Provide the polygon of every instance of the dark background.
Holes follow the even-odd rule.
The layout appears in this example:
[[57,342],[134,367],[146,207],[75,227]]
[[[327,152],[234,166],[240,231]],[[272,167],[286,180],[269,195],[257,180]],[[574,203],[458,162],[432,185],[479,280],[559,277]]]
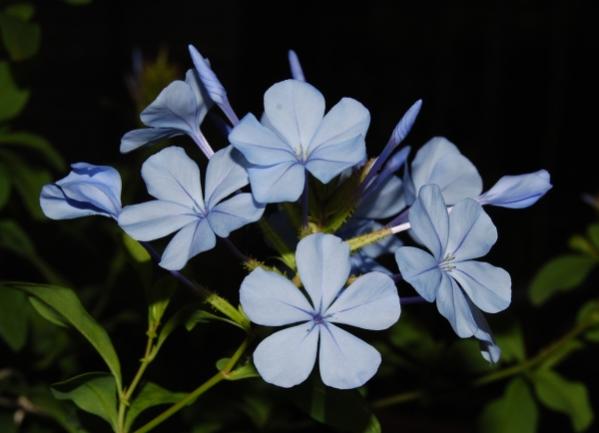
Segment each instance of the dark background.
[[[182,71],[191,66],[186,44],[193,43],[209,59],[227,90],[232,104],[238,114],[261,112],[263,92],[273,83],[289,77],[287,49],[296,49],[308,80],[323,92],[330,107],[343,96],[355,97],[370,109],[372,121],[367,140],[371,156],[376,155],[403,112],[418,98],[425,100],[421,114],[407,142],[417,149],[435,134],[448,137],[478,168],[488,188],[502,175],[548,169],[555,187],[539,204],[527,210],[489,210],[501,234],[489,260],[509,270],[514,280],[514,308],[517,313],[524,301],[528,281],[543,262],[566,249],[568,237],[596,219],[594,210],[580,199],[582,194],[599,192],[598,162],[595,158],[597,105],[594,98],[599,70],[592,64],[597,53],[597,24],[591,1],[425,1],[361,2],[356,8],[344,2],[334,6],[306,2],[160,1],[97,1],[80,9],[49,1],[38,2],[36,15],[44,30],[41,53],[17,75],[33,89],[32,99],[17,125],[47,137],[69,162],[82,161],[126,167],[141,163],[138,157],[118,153],[121,135],[136,127],[136,110],[124,80],[131,73],[133,49],[139,49],[147,59],[155,56],[160,47],[168,47],[170,60],[180,65]],[[83,252],[74,249],[73,241],[60,241],[69,223],[50,222],[32,228],[48,241],[38,247],[51,263],[77,283],[97,282],[105,267],[103,255],[111,254],[111,239],[104,239],[93,224],[111,224],[107,221],[95,221],[76,233],[93,247]],[[531,351],[564,331],[571,322],[578,300],[552,303],[532,327],[524,320]],[[195,259],[203,277],[215,284],[232,259],[221,251],[215,257]],[[592,367],[591,363],[583,359],[565,366],[571,372]],[[162,376],[179,368],[178,360],[163,360]],[[117,347],[127,341],[127,332],[118,336]],[[422,417],[415,424],[426,432]],[[212,147],[225,146],[221,138]],[[251,250],[252,245],[240,245],[242,249]],[[179,386],[188,384],[182,375]]]
[[97,163],[124,164],[133,159],[117,152],[121,135],[136,126],[135,110],[124,81],[131,68],[132,51],[138,47],[145,57],[153,57],[161,46],[169,47],[170,59],[185,69],[192,66],[187,54],[187,43],[194,43],[211,61],[238,113],[260,112],[263,92],[273,83],[289,76],[286,55],[290,47],[298,51],[307,79],[323,92],[330,106],[343,96],[355,97],[371,110],[372,120],[367,143],[374,156],[405,109],[418,98],[424,98],[423,110],[407,142],[417,148],[433,135],[447,136],[479,169],[488,188],[502,175],[532,171],[542,168],[549,170],[555,187],[543,201],[532,209],[521,211],[491,210],[501,234],[494,252],[500,263],[522,278],[565,244],[567,237],[593,218],[593,211],[579,199],[582,193],[599,190],[594,153],[597,109],[593,96],[598,74],[591,61],[596,54],[596,17],[589,1],[520,1],[363,2],[356,8],[345,2],[335,7],[299,2],[282,2],[98,1],[84,8],[74,8],[55,2],[39,2],[38,17],[44,28],[42,52],[29,72],[33,98],[21,123],[47,137],[72,162],[81,160]]

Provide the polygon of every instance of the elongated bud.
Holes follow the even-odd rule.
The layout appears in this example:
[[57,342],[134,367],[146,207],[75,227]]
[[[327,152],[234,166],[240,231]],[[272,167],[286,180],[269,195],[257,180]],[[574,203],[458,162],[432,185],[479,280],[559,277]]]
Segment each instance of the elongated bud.
[[405,162],[411,150],[410,146],[406,146],[397,152],[389,159],[380,173],[370,184],[366,189],[362,195],[361,200],[364,200],[373,193],[377,191],[384,186],[387,181],[400,169]]
[[410,107],[402,117],[393,131],[391,138],[389,142],[394,147],[398,145],[403,141],[410,131],[420,111],[422,105],[422,101],[423,100],[419,99]]
[[363,182],[364,187],[367,187],[377,173],[383,166],[392,153],[405,138],[411,129],[420,111],[422,104],[422,100],[419,99],[406,111],[394,129],[388,142],[383,150],[373,165]]
[[291,73],[293,79],[306,82],[305,77],[298,56],[294,50],[289,50],[288,55],[288,60],[290,65]]
[[207,62],[193,45],[189,45],[188,48],[194,65],[203,84],[212,100],[219,105],[223,103],[227,99],[226,92],[224,88],[212,70]]

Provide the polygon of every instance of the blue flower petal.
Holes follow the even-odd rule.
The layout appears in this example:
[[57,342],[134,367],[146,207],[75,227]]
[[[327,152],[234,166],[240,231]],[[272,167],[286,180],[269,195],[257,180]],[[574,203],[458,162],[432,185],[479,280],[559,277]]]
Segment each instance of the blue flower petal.
[[272,126],[275,130],[298,155],[307,155],[309,146],[323,119],[325,107],[324,97],[315,87],[305,82],[290,79],[275,84],[268,89],[264,96],[264,109],[265,115],[268,119],[268,124]]
[[443,272],[440,286],[437,292],[436,303],[439,313],[449,321],[454,331],[459,337],[464,338],[473,336],[477,330],[478,326],[473,311],[476,311],[476,307],[470,302],[456,282],[449,276]]
[[40,206],[47,217],[54,219],[69,219],[92,215],[101,215],[116,218],[121,210],[121,179],[119,174],[114,168],[107,166],[98,166],[81,162],[71,165],[72,171],[64,178],[55,183],[44,186],[40,195]]
[[296,251],[296,260],[299,276],[314,305],[315,309],[323,311],[328,307],[346,283],[351,270],[351,266],[349,258],[350,252],[349,246],[339,238],[332,235],[317,233],[303,238],[298,244]]
[[507,308],[511,301],[511,279],[509,274],[504,270],[484,262],[472,261],[465,261],[455,263],[455,269],[451,271],[451,275],[459,284],[475,305],[482,310],[489,313],[495,313],[503,310]]
[[250,193],[241,193],[213,207],[208,213],[207,218],[213,231],[219,236],[224,238],[228,237],[231,232],[260,219],[264,211],[264,206],[257,204]]
[[442,260],[447,246],[449,231],[449,218],[445,202],[439,186],[435,185],[425,185],[420,190],[418,198],[410,209],[409,218],[412,232],[417,241],[421,243],[429,249],[438,261]]
[[401,311],[400,300],[393,280],[387,275],[376,272],[372,272],[360,277],[347,288],[341,292],[339,296],[326,311],[327,321],[335,323],[350,325],[365,329],[376,330],[386,329],[393,325],[399,318]]
[[435,258],[426,252],[418,248],[412,247],[401,247],[395,253],[395,258],[399,268],[402,278],[413,286],[420,296],[421,296],[429,302],[433,302],[437,296],[438,290],[443,278],[442,273]]
[[265,339],[258,345],[253,355],[254,364],[261,377],[267,382],[282,387],[288,388],[304,382],[308,377],[313,369],[316,360],[318,343],[319,327],[309,322],[276,332]]
[[297,162],[297,156],[292,146],[287,143],[272,130],[260,124],[253,114],[250,113],[243,117],[239,124],[233,129],[229,135],[229,140],[234,147],[241,152],[247,161],[252,164],[268,166],[282,163]]
[[305,152],[307,156],[306,167],[313,175],[323,183],[327,183],[346,169],[365,161],[366,157],[365,137],[370,121],[370,115],[367,109],[359,102],[350,98],[344,98],[327,113]]
[[127,206],[123,209],[119,216],[118,222],[122,229],[130,236],[137,240],[144,241],[148,241],[158,239],[168,235],[197,220],[198,216],[190,212],[189,208],[173,202],[160,200],[156,200],[143,203]]
[[368,128],[370,123],[370,116],[369,112],[364,105],[354,99],[345,97],[340,100],[337,104],[330,109],[318,127],[316,133],[310,141],[307,150],[307,154],[311,154],[318,149],[322,150],[328,147],[334,147],[336,144],[349,141],[361,137],[362,141],[356,154],[364,156],[361,160],[365,159],[366,155],[364,140]]
[[147,144],[153,144],[162,140],[184,134],[180,131],[168,128],[142,128],[140,129],[136,129],[128,132],[121,138],[120,151],[122,153],[127,153]]
[[200,253],[214,248],[216,242],[216,238],[206,219],[201,219],[187,225],[180,230],[171,240],[164,251],[159,265],[168,270],[179,270],[183,268],[190,259]]
[[306,169],[320,181],[325,184],[331,181],[335,177],[347,169],[355,166],[364,161],[366,157],[364,139],[361,135],[343,141],[339,141],[319,147],[312,151],[306,163]]
[[324,384],[337,389],[351,389],[361,386],[374,376],[381,362],[381,356],[375,348],[344,330],[328,322],[321,330],[320,335],[319,367],[322,380]]
[[482,190],[482,180],[475,166],[459,152],[456,146],[443,137],[435,137],[427,142],[417,153],[412,164],[411,176],[414,183],[415,191],[419,191],[422,186],[429,184],[435,184],[440,187],[446,203],[452,205],[465,198],[477,198]]
[[468,260],[484,256],[488,253],[497,240],[497,231],[490,218],[479,203],[471,199],[464,199],[455,205],[452,209],[449,215],[449,237],[447,247],[446,254],[454,257],[457,261],[464,260]]
[[240,302],[243,309],[253,323],[268,326],[281,326],[311,320],[313,309],[302,292],[286,278],[276,273],[257,268],[248,275],[242,282],[240,292]]
[[160,200],[169,201],[185,206],[194,211],[199,212],[204,210],[204,203],[201,189],[200,172],[196,163],[180,147],[172,146],[164,149],[148,158],[142,166],[142,176],[146,184],[149,194]]
[[368,194],[368,197],[360,202],[354,215],[360,218],[384,219],[395,215],[402,211],[406,206],[404,198],[402,180],[395,176],[391,176],[387,182],[376,187],[376,191]]
[[205,104],[197,102],[197,92],[187,83],[183,81],[177,80],[169,84],[148,107],[146,107],[140,115],[142,122],[147,126],[155,128],[166,128],[180,131],[192,136],[198,132],[200,124],[207,112],[207,108]]
[[509,208],[523,208],[531,206],[535,203],[547,192],[552,188],[549,173],[545,170],[539,170],[539,171],[527,174],[512,176],[504,176],[489,190],[480,196],[479,202],[484,205],[491,205]]
[[247,185],[249,183],[247,172],[234,158],[233,153],[235,151],[231,145],[215,153],[210,159],[206,170],[205,193],[206,207],[209,209],[213,208],[219,202],[234,192]]
[[306,180],[304,167],[295,162],[276,164],[270,167],[248,166],[247,168],[253,194],[256,200],[261,203],[293,202],[299,199],[303,191]]

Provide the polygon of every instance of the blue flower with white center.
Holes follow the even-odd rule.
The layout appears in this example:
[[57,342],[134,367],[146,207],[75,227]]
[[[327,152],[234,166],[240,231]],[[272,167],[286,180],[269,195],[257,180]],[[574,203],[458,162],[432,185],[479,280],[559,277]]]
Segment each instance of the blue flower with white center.
[[124,207],[117,222],[133,238],[140,241],[149,241],[164,237],[172,233],[177,232],[166,248],[159,264],[167,270],[178,270],[183,268],[189,259],[202,252],[212,249],[216,242],[216,235],[225,238],[233,231],[243,226],[256,221],[262,216],[264,208],[255,203],[250,193],[232,194],[248,184],[247,175],[243,167],[235,161],[232,154],[234,151],[230,146],[219,151],[209,160],[205,182],[205,195],[202,194],[199,168],[194,161],[189,158],[182,148],[173,146],[166,148],[147,159],[142,168],[142,176],[149,192],[156,200]]
[[497,239],[496,228],[479,203],[471,199],[465,199],[457,203],[449,213],[440,187],[436,185],[425,185],[421,190],[409,213],[409,219],[413,236],[429,250],[430,254],[417,247],[401,247],[396,251],[395,256],[403,279],[410,283],[421,296],[429,302],[436,301],[438,310],[450,323],[456,334],[462,338],[474,336],[481,341],[483,358],[496,363],[500,354],[481,310],[488,313],[496,313],[508,307],[511,300],[511,279],[506,271],[484,262],[472,260],[486,255]]
[[121,211],[121,179],[117,170],[109,166],[100,166],[82,162],[71,164],[72,171],[64,178],[52,184],[45,185],[42,189],[40,196],[40,205],[45,215],[54,220],[77,218],[92,215],[99,215],[116,219]]
[[315,234],[302,239],[297,246],[296,259],[299,275],[309,299],[288,279],[276,273],[257,268],[243,280],[240,291],[240,302],[245,312],[254,323],[267,326],[292,326],[274,333],[260,343],[252,356],[257,370],[265,381],[281,387],[291,387],[305,381],[310,374],[316,362],[318,352],[320,374],[324,384],[335,388],[344,389],[356,388],[367,382],[377,371],[382,357],[373,347],[336,325],[341,324],[372,330],[381,330],[391,327],[399,318],[401,309],[398,295],[392,279],[385,274],[374,272],[361,276],[345,289],[343,288],[350,274],[349,245],[333,235]]
[[122,138],[120,147],[121,153],[126,153],[145,145],[151,144],[165,139],[184,134],[192,138],[208,158],[214,153],[201,132],[199,127],[206,115],[210,104],[208,100],[203,97],[199,83],[193,70],[187,70],[185,81],[177,80],[169,84],[158,96],[140,115],[141,122],[148,127],[129,131]]
[[229,139],[233,146],[241,152],[249,163],[248,172],[253,194],[257,201],[264,203],[296,201],[302,193],[306,180],[306,170],[326,184],[343,171],[363,162],[366,158],[365,137],[370,121],[369,112],[362,104],[352,98],[344,98],[325,114],[325,100],[321,93],[308,83],[290,79],[276,84],[269,88],[264,95],[264,115],[260,123],[253,114],[246,115],[230,134]]
[[508,176],[504,176],[489,190],[481,195],[477,200],[483,205],[490,205],[502,207],[519,209],[531,206],[535,203],[547,192],[553,187],[550,181],[550,174],[545,170],[540,170],[535,172],[521,175]]

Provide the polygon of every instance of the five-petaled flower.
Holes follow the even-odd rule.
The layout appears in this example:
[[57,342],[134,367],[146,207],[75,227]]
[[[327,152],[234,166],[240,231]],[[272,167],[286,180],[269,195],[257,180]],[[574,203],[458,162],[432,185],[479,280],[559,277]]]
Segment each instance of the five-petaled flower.
[[349,246],[339,238],[325,234],[313,234],[301,240],[297,246],[296,259],[299,275],[309,299],[292,283],[280,274],[258,268],[245,278],[240,288],[240,302],[248,317],[255,323],[267,326],[295,325],[274,333],[262,341],[255,350],[253,357],[256,368],[265,381],[283,387],[292,387],[307,379],[314,367],[318,352],[320,376],[326,385],[341,389],[355,388],[364,384],[376,373],[381,361],[381,356],[373,347],[336,325],[348,325],[371,330],[381,330],[390,327],[398,320],[401,310],[399,299],[393,280],[385,274],[374,272],[363,275],[344,289],[351,270]]
[[119,217],[119,225],[133,238],[142,241],[148,241],[164,237],[174,232],[179,232],[171,239],[163,254],[159,265],[169,270],[178,270],[184,267],[188,260],[200,253],[212,249],[216,242],[216,235],[225,238],[233,231],[245,225],[258,220],[262,215],[264,208],[255,202],[250,193],[233,194],[248,184],[247,175],[243,167],[236,162],[232,154],[234,150],[230,146],[219,151],[210,159],[206,172],[205,195],[202,194],[199,168],[195,162],[189,158],[182,148],[173,146],[164,149],[146,160],[142,168],[142,176],[149,192],[156,200],[124,207]]
[[481,310],[488,313],[496,313],[508,307],[511,300],[511,279],[506,271],[486,263],[472,260],[486,255],[497,239],[496,228],[479,203],[472,199],[465,199],[459,202],[448,212],[441,190],[436,184],[421,187],[419,195],[410,210],[409,218],[414,238],[429,250],[430,254],[417,247],[401,247],[394,253],[402,276],[428,302],[436,301],[437,309],[450,323],[457,335],[463,338],[474,336],[481,341],[483,358],[496,363],[500,353]]
[[253,194],[258,202],[266,203],[296,201],[302,193],[306,180],[306,169],[322,183],[327,183],[341,172],[366,160],[365,137],[370,121],[370,114],[362,104],[352,98],[344,98],[325,114],[325,100],[321,93],[311,85],[301,81],[290,79],[276,84],[269,88],[264,95],[264,114],[260,123],[253,114],[247,114],[229,135],[229,140],[244,156],[249,163],[247,167]]

